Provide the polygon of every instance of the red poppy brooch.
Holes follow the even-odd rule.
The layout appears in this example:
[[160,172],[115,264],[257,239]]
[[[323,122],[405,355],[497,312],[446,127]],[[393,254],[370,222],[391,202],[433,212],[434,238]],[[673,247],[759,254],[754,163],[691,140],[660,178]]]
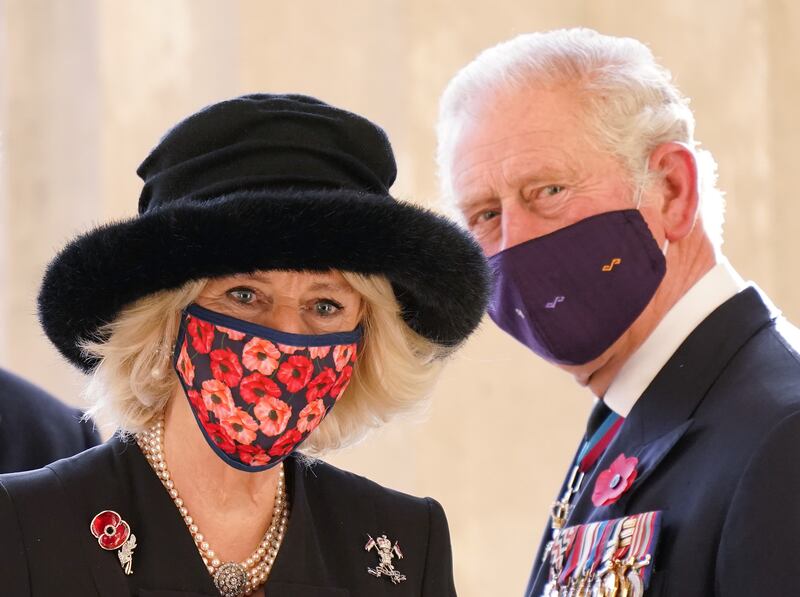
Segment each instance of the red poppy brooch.
[[132,563],[133,551],[136,546],[136,537],[131,532],[130,527],[127,522],[123,520],[119,514],[110,510],[106,510],[95,515],[90,524],[91,533],[96,537],[101,548],[109,551],[120,550],[117,554],[126,575],[132,574]]
[[596,508],[609,505],[617,501],[632,485],[637,477],[638,458],[634,457],[626,458],[624,454],[620,454],[612,463],[609,468],[599,473],[597,477],[592,495],[592,501]]

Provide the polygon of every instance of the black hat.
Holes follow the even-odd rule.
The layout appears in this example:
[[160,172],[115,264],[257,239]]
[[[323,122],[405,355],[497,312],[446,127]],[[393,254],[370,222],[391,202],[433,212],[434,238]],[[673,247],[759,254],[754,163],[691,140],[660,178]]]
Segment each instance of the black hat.
[[138,173],[144,181],[137,217],[97,228],[72,240],[48,266],[38,298],[40,318],[45,332],[63,355],[87,372],[97,364],[81,352],[80,342],[99,339],[99,327],[114,320],[124,306],[153,292],[178,288],[190,280],[263,270],[339,270],[384,275],[390,280],[407,324],[424,337],[448,347],[460,343],[475,329],[485,311],[490,277],[481,251],[468,235],[448,219],[411,204],[395,200],[388,191],[397,174],[391,147],[384,131],[366,119],[307,96],[256,94],[216,103],[185,119],[170,130],[140,166]]

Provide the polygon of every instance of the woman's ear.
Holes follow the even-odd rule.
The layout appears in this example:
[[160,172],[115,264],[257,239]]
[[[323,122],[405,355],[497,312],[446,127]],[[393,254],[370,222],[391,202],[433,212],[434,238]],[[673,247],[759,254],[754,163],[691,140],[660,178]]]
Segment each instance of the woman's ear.
[[667,142],[657,146],[650,155],[649,168],[660,176],[661,212],[662,225],[667,239],[672,243],[680,241],[692,231],[697,218],[699,206],[699,194],[697,180],[697,169],[694,154],[686,145],[676,142]]

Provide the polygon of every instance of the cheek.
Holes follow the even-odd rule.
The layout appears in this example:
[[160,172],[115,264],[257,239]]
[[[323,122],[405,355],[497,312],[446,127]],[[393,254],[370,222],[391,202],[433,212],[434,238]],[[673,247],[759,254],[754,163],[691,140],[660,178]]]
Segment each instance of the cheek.
[[662,213],[657,207],[650,205],[644,205],[640,208],[640,212],[656,242],[662,247],[666,238],[666,232]]

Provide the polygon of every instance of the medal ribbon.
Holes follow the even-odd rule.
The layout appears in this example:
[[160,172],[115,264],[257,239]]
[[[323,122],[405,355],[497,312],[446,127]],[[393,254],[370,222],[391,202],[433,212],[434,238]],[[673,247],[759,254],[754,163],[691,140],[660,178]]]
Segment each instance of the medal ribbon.
[[[650,553],[652,558],[652,549],[656,542],[660,529],[660,523],[661,511],[655,511],[637,515],[637,522],[635,530],[631,540],[631,544],[629,554],[637,562],[643,559]],[[640,568],[639,572],[646,588],[649,582],[650,572],[652,568],[652,564]]]
[[[558,580],[559,586],[563,586],[576,568],[578,564],[578,562],[583,545],[583,539],[587,529],[587,525],[582,525],[577,527],[572,544],[565,553],[569,553],[569,558],[565,567],[559,576]],[[575,548],[576,546],[580,546],[580,548]]]
[[594,551],[594,547],[602,531],[602,522],[597,522],[589,524],[583,540],[578,561],[578,565],[572,575],[577,580],[583,576],[587,568],[591,556]]
[[624,418],[612,411],[606,418],[600,426],[583,445],[569,476],[564,494],[560,500],[554,503],[551,515],[551,524],[555,534],[561,528],[568,518],[572,497],[579,492],[586,473],[591,469],[615,437],[624,422]]
[[551,575],[551,579],[557,583],[563,570],[563,566],[557,562],[562,562],[565,555],[569,554],[572,547],[578,531],[578,527],[573,527],[565,530],[556,540],[553,553],[551,555],[551,564],[550,569]]
[[584,473],[590,470],[599,459],[618,432],[625,419],[616,413],[612,412],[606,418],[600,426],[594,433],[584,444],[578,456],[577,462],[579,470]]
[[598,538],[593,547],[591,555],[588,562],[588,568],[585,572],[585,575],[593,574],[596,570],[602,560],[601,555],[614,527],[611,521],[602,521],[600,524],[601,526],[598,532]]

